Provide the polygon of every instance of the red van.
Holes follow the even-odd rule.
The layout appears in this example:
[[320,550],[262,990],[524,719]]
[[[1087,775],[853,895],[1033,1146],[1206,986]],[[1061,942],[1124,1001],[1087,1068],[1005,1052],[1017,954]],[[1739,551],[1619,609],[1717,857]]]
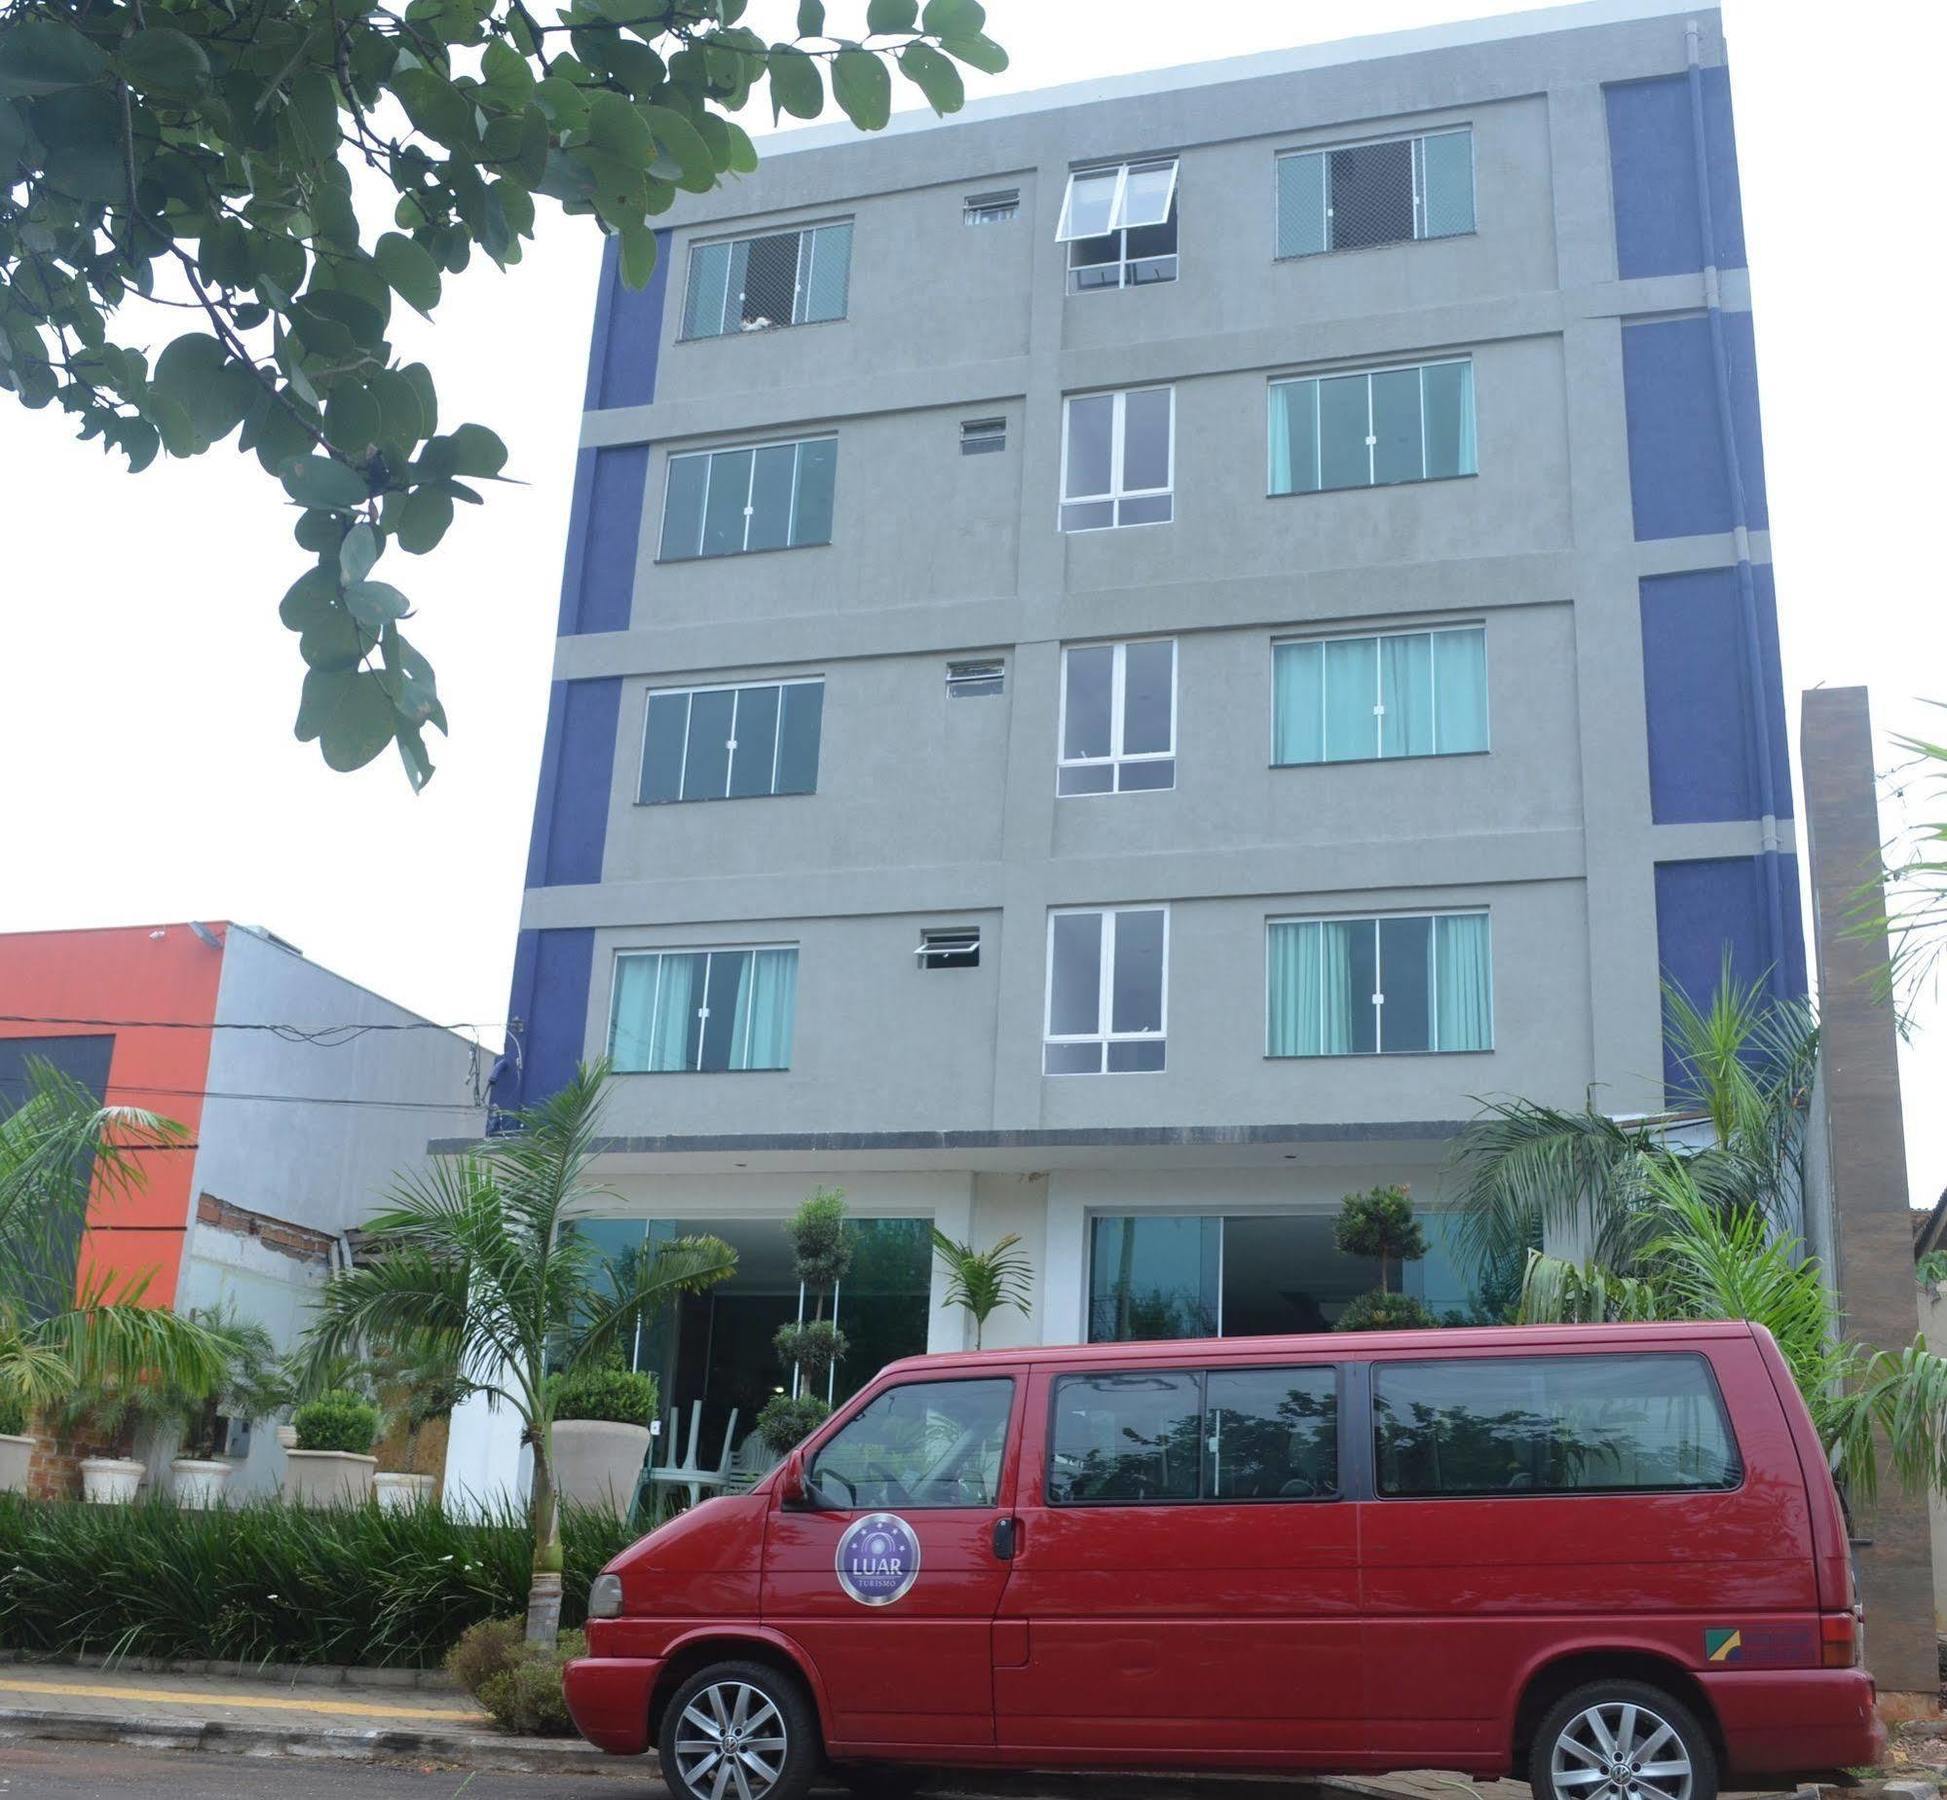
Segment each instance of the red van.
[[588,1657],[567,1668],[567,1703],[583,1735],[618,1756],[655,1748],[680,1800],[796,1800],[824,1767],[863,1793],[895,1793],[918,1782],[911,1763],[1046,1767],[1378,1771],[1425,1767],[1529,1778],[1540,1800],[1712,1800],[1723,1777],[1794,1775],[1876,1762],[1884,1742],[1860,1643],[1843,1517],[1810,1419],[1770,1335],[1742,1323],[1431,1331],[1060,1347],[916,1358],[893,1364],[754,1489],[697,1505],[613,1559],[591,1592]]

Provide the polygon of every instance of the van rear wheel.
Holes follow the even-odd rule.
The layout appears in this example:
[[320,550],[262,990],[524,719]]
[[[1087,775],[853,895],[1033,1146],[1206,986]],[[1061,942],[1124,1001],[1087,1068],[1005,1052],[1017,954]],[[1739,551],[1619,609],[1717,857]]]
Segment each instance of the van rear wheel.
[[1718,1762],[1709,1736],[1692,1710],[1672,1695],[1646,1683],[1621,1679],[1590,1682],[1571,1691],[1551,1708],[1536,1731],[1527,1773],[1537,1800],[1717,1800]]
[[664,1780],[677,1800],[803,1800],[822,1761],[816,1718],[800,1684],[768,1665],[736,1660],[708,1666],[684,1682],[665,1709],[657,1748]]

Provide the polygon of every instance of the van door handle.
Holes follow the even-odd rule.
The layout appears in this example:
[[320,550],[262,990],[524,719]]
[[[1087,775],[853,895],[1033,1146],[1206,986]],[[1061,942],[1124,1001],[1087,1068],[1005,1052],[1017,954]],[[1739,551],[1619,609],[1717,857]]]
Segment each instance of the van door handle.
[[1010,1562],[1016,1554],[1019,1542],[1019,1521],[1010,1515],[996,1520],[993,1530],[993,1550],[997,1559]]

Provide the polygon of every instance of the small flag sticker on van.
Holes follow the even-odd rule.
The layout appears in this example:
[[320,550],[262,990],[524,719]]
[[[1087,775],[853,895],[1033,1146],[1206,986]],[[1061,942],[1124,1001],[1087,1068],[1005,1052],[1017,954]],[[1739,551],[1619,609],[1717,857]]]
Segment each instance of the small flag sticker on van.
[[1704,1643],[1707,1661],[1715,1663],[1740,1661],[1743,1645],[1742,1634],[1737,1628],[1706,1628],[1704,1632]]

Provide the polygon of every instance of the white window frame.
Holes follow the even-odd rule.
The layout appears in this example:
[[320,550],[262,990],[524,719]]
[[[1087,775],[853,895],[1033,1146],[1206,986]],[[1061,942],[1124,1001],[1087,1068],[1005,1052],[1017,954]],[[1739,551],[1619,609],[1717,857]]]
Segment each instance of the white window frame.
[[[791,319],[771,322],[764,330],[786,329],[809,323],[840,323],[848,314],[832,320],[810,320],[802,316],[808,299],[816,246],[812,235],[818,231],[856,223],[849,217],[837,217],[799,225],[694,239],[688,247],[682,308],[685,321],[689,312],[690,284],[696,279],[696,252],[709,247],[754,243],[768,238],[790,236],[797,237]],[[737,337],[751,334],[754,328],[741,322],[743,293],[731,294],[727,282],[717,331],[687,333],[678,341],[699,342],[721,337]],[[739,322],[733,327],[730,323],[732,305],[736,306]]]
[[[1057,529],[1065,533],[1137,528],[1174,523],[1174,493],[1175,385],[1167,383],[1122,390],[1098,390],[1064,396],[1060,452],[1061,492],[1058,500]],[[1166,483],[1163,487],[1131,489],[1122,486],[1127,401],[1132,394],[1162,392],[1169,396]],[[1074,402],[1106,398],[1113,400],[1110,465],[1110,490],[1100,493],[1072,494],[1067,491],[1071,410]],[[1072,504],[1111,503],[1115,515],[1107,525],[1070,527],[1063,521],[1062,510]],[[1120,515],[1124,500],[1166,497],[1170,500],[1170,515],[1164,519],[1140,520],[1125,526]]]
[[[1077,268],[1070,255],[1066,279],[1068,293],[1118,290],[1130,286],[1129,273],[1132,263],[1170,263],[1170,279],[1175,279],[1180,267],[1178,251],[1131,258],[1127,238],[1129,230],[1152,228],[1167,223],[1177,200],[1181,169],[1181,157],[1160,155],[1070,170],[1055,239],[1066,246],[1108,237],[1118,238],[1116,260],[1079,266],[1091,270],[1115,269],[1117,278],[1113,284],[1102,282],[1079,288],[1073,279]],[[1112,170],[1116,177],[1107,226],[1100,232],[1077,233],[1071,227],[1076,182],[1107,176]],[[1127,199],[1130,174],[1168,168],[1169,180],[1159,218],[1128,221]]]
[[1018,219],[1022,205],[1019,188],[968,195],[963,202],[963,223],[969,227],[979,227],[1010,222]]
[[[1100,798],[1121,794],[1121,769],[1126,764],[1175,761],[1177,756],[1177,711],[1179,699],[1180,645],[1175,636],[1100,641],[1063,645],[1057,727],[1057,798]],[[1120,748],[1125,736],[1126,654],[1132,644],[1167,643],[1171,646],[1170,727],[1168,748],[1161,751],[1126,752]],[[1065,750],[1069,659],[1074,651],[1107,648],[1114,652],[1111,695],[1110,752],[1107,756],[1069,756]],[[1062,769],[1109,767],[1115,772],[1112,786],[1106,790],[1063,794],[1059,786]],[[1131,793],[1158,793],[1174,791],[1174,773],[1168,787],[1131,789]]]
[[[1317,145],[1292,146],[1274,153],[1273,230],[1274,261],[1297,262],[1316,256],[1382,248],[1401,243],[1428,242],[1477,234],[1479,189],[1476,137],[1472,122]],[[1282,221],[1279,215],[1283,185],[1275,165],[1304,155],[1320,158],[1321,210],[1329,239],[1334,214],[1331,202],[1329,159],[1334,152],[1372,148],[1401,141],[1412,144],[1411,171],[1412,237],[1344,247],[1328,241],[1320,250],[1283,253],[1277,247],[1282,235]],[[1466,232],[1443,233],[1433,238],[1426,229],[1425,143],[1428,139],[1466,134],[1469,150],[1469,187],[1476,224]]]
[[[1411,909],[1381,913],[1277,915],[1267,919],[1263,943],[1264,1053],[1267,1061],[1298,1062],[1406,1055],[1490,1054],[1496,1047],[1496,1017],[1494,1005],[1494,954],[1491,909],[1485,906]],[[1374,1049],[1287,1054],[1272,1051],[1270,932],[1276,925],[1335,924],[1369,925],[1373,928],[1374,978],[1380,987],[1367,1001],[1374,1015]],[[1464,1050],[1438,1050],[1438,962],[1437,935],[1431,931],[1432,920],[1475,916],[1487,920],[1487,1029],[1485,1045]],[[1427,1004],[1428,1044],[1415,1050],[1387,1051],[1384,1039],[1384,973],[1380,950],[1381,923],[1421,919],[1429,920],[1431,976]]]
[[647,768],[647,737],[651,710],[655,701],[681,695],[693,703],[696,695],[717,692],[730,692],[733,700],[724,794],[694,797],[695,801],[733,798],[729,791],[737,744],[737,720],[743,692],[770,689],[779,691],[779,708],[773,748],[769,790],[762,794],[734,798],[804,798],[796,793],[780,796],[777,789],[778,763],[782,739],[783,690],[792,687],[825,687],[825,675],[813,675],[649,688],[644,701],[641,748],[638,765],[637,805],[654,806],[692,803],[681,791],[686,781],[690,710],[686,708],[683,755],[679,764],[676,797],[667,801],[645,801],[639,798]]
[[[789,447],[794,450],[790,508],[786,523],[785,543],[768,548],[786,550],[820,546],[793,544],[800,495],[802,452],[807,445],[823,442],[836,442],[837,432],[824,432],[805,437],[720,445],[703,449],[670,453],[665,460],[665,491],[658,535],[658,561],[695,562],[750,553],[749,536],[753,514],[756,455],[767,449]],[[715,478],[715,458],[751,453],[743,510],[743,542],[735,550],[712,552],[701,547],[708,525],[711,495]],[[664,558],[660,545],[668,530],[669,490],[677,463],[701,457],[707,460],[699,521],[698,549],[693,553]]]
[[[1288,374],[1271,377],[1267,385],[1267,440],[1266,481],[1268,498],[1281,498],[1304,494],[1354,492],[1381,487],[1402,487],[1425,481],[1473,478],[1478,472],[1478,446],[1475,453],[1476,470],[1449,477],[1427,475],[1426,409],[1424,375],[1428,369],[1475,364],[1472,353],[1462,355],[1436,357],[1429,360]],[[1367,394],[1367,430],[1365,440],[1368,470],[1366,483],[1331,487],[1322,485],[1323,466],[1322,431],[1323,406],[1321,401],[1314,437],[1314,461],[1321,474],[1321,487],[1278,490],[1270,488],[1269,443],[1269,390],[1285,386],[1355,378],[1365,379]],[[1373,478],[1377,439],[1373,416],[1373,379],[1381,375],[1414,372],[1420,376],[1420,434],[1422,474],[1403,481],[1378,482]],[[1478,383],[1470,378],[1469,397],[1476,407],[1475,428],[1478,433]]]
[[[1358,642],[1381,643],[1390,639],[1439,636],[1475,632],[1482,634],[1484,670],[1486,663],[1486,626],[1483,620],[1433,626],[1409,627],[1376,632],[1336,633],[1318,636],[1290,635],[1273,638],[1273,707],[1269,722],[1271,742],[1271,768],[1312,768],[1373,761],[1398,762],[1441,756],[1483,754],[1492,747],[1491,681],[1483,687],[1484,742],[1480,750],[1405,752],[1389,755],[1383,750],[1384,690],[1383,656],[1375,655],[1373,708],[1375,748],[1370,756],[1352,758],[1323,756],[1311,762],[1280,762],[1276,753],[1276,651],[1288,646]],[[1436,742],[1439,734],[1439,682],[1436,662],[1430,670],[1432,706],[1428,729]],[[1321,681],[1321,708],[1327,704],[1325,684]],[[1321,751],[1325,743],[1321,721]]]
[[[751,956],[764,951],[789,951],[801,961],[801,944],[793,942],[768,942],[744,945],[720,944],[640,946],[616,951],[611,962],[611,980],[605,1049],[612,1051],[616,1030],[616,1007],[622,963],[629,958],[703,955],[706,961],[696,1016],[704,1021],[704,1032],[699,1034],[699,1053],[703,1036],[707,1033],[710,960],[720,955]],[[622,1075],[684,1075],[788,1072],[792,1064],[753,1070],[748,1066],[749,1024],[747,1020],[743,1066],[717,1070],[684,1067],[676,1070],[617,1070]],[[649,1013],[649,1027],[652,1032],[660,997],[663,968],[659,962]],[[795,1055],[795,1027],[791,1050]],[[794,985],[797,966],[794,962]]]
[[[1043,1077],[1054,1080],[1068,1074],[1161,1074],[1167,1069],[1168,1002],[1171,943],[1171,907],[1161,903],[1139,903],[1120,906],[1079,906],[1050,908],[1046,933],[1044,996]],[[1160,913],[1162,920],[1162,955],[1159,982],[1158,1027],[1152,1031],[1118,1032],[1112,1029],[1115,967],[1116,921],[1124,914]],[[1098,1030],[1092,1033],[1056,1034],[1052,1028],[1055,921],[1063,916],[1097,916],[1102,922],[1098,938]],[[1106,1056],[1111,1043],[1162,1043],[1165,1054],[1164,1067],[1154,1070],[1109,1070]],[[1067,1071],[1051,1076],[1045,1066],[1046,1047],[1052,1044],[1092,1044],[1100,1047],[1101,1058],[1095,1071]]]

